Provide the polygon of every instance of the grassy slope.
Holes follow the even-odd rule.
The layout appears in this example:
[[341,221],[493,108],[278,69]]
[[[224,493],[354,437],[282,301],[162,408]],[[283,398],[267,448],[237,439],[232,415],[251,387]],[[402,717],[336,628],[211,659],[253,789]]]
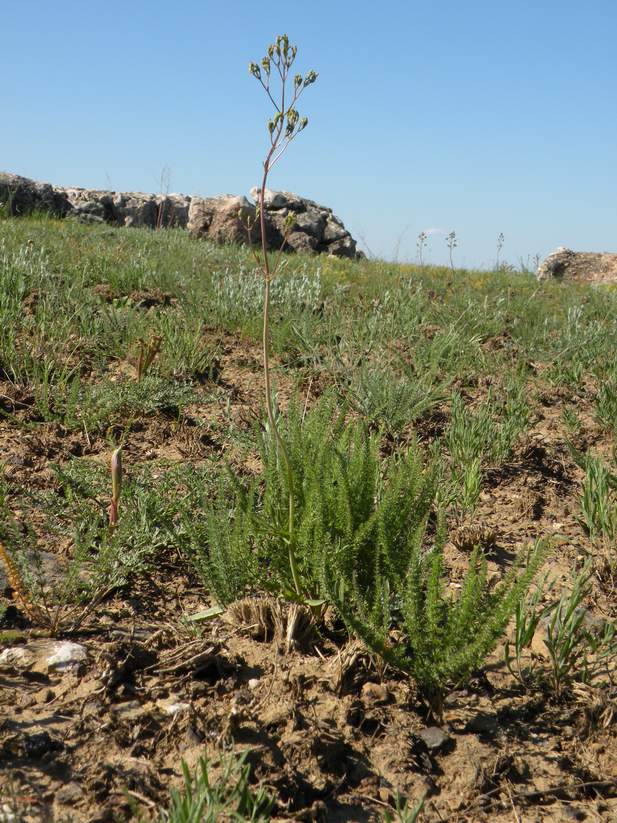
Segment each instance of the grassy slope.
[[[110,575],[114,584],[130,591],[163,562],[168,574],[186,574],[176,522],[178,507],[193,511],[223,471],[222,454],[247,473],[255,469],[247,412],[260,414],[259,349],[261,288],[251,251],[200,243],[180,231],[118,229],[32,218],[0,221],[0,438],[5,456],[3,539],[14,552],[35,544],[74,558],[75,569]],[[617,419],[617,294],[612,288],[538,283],[527,274],[449,270],[383,263],[289,256],[274,291],[273,344],[277,357],[276,377],[282,404],[297,391],[309,401],[330,385],[372,426],[382,428],[385,452],[392,453],[414,436],[449,467],[452,530],[477,529],[514,552],[534,537],[555,533],[567,536],[556,567],[565,575],[586,554],[610,559],[598,567],[599,579],[591,600],[603,615],[614,615],[616,602],[612,585],[611,550],[600,537],[593,542],[579,523],[581,471],[572,460],[566,444],[602,455],[610,467]],[[129,473],[123,501],[124,520],[94,572],[88,546],[104,532],[107,478],[101,462],[118,442],[125,445]],[[141,344],[161,336],[161,350],[144,382],[136,382],[133,364]],[[467,470],[475,459],[479,476],[477,489]],[[69,601],[75,590],[69,587],[62,593]]]

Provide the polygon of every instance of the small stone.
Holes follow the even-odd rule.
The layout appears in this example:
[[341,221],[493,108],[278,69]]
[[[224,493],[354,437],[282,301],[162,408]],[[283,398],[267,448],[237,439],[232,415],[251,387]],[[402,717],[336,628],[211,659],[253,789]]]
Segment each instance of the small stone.
[[439,751],[445,748],[449,744],[451,739],[448,733],[436,726],[431,726],[421,730],[418,735],[424,742],[429,750],[433,752]]
[[366,682],[362,688],[362,698],[374,705],[387,704],[390,699],[390,693],[386,685],[370,682]]
[[166,714],[170,716],[174,716],[184,711],[190,709],[190,704],[186,702],[182,702],[178,701],[180,702],[175,702],[164,704],[161,707]]
[[247,683],[249,689],[254,690],[259,687],[261,681],[257,678],[252,678],[248,681],[248,685]]
[[204,738],[202,733],[191,724],[189,724],[186,730],[185,737],[185,745],[189,747],[197,746],[202,744]]
[[79,784],[75,782],[72,782],[60,787],[55,794],[55,800],[59,803],[65,805],[72,805],[80,800],[83,796],[83,791]]
[[77,666],[81,663],[87,661],[87,652],[84,646],[68,641],[58,641],[52,645],[49,656],[46,661],[48,669],[53,669],[59,671],[67,671]]
[[465,726],[465,732],[467,732],[482,735],[493,735],[497,733],[498,729],[498,721],[496,716],[488,713],[480,713],[475,715],[469,720]]
[[563,806],[562,809],[563,819],[566,820],[579,821],[583,821],[587,818],[587,814],[584,810],[572,805],[568,804]]

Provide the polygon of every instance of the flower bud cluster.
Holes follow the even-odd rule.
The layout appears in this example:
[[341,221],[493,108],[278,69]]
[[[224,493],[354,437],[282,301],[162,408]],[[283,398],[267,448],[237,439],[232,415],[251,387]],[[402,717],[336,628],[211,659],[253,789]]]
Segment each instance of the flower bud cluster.
[[[267,123],[267,127],[274,146],[282,136],[288,142],[308,125],[308,117],[300,117],[295,105],[296,101],[304,89],[315,82],[318,76],[316,72],[310,69],[304,76],[296,74],[293,79],[293,98],[290,105],[285,109],[284,104],[285,96],[284,92],[289,70],[294,62],[297,52],[297,46],[290,45],[288,35],[279,35],[275,42],[268,47],[266,56],[262,58],[261,65],[255,62],[249,63],[249,73],[259,80],[277,109],[276,113]],[[274,99],[270,91],[270,79],[273,65],[278,71],[282,86],[282,93],[280,106]]]

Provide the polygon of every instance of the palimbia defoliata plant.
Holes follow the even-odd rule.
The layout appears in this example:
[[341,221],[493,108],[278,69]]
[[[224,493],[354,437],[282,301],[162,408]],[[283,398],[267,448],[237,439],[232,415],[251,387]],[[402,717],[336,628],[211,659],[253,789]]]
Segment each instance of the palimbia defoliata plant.
[[[295,503],[295,494],[292,468],[287,448],[276,422],[273,405],[270,365],[270,297],[271,283],[279,268],[286,237],[272,263],[268,251],[265,206],[265,194],[269,174],[295,137],[308,125],[308,117],[301,117],[296,107],[299,98],[306,88],[316,81],[317,73],[311,69],[305,75],[295,74],[289,83],[298,48],[290,44],[288,36],[284,34],[278,36],[259,63],[249,63],[249,71],[260,83],[274,108],[274,113],[267,123],[270,144],[263,162],[263,173],[259,190],[255,221],[258,222],[261,240],[261,258],[260,263],[264,284],[263,326],[262,349],[265,396],[269,427],[275,440],[284,465],[287,477],[287,532],[284,537],[288,547],[288,562],[296,593],[300,595],[302,590],[296,562]],[[286,228],[287,234],[293,226],[293,213]]]

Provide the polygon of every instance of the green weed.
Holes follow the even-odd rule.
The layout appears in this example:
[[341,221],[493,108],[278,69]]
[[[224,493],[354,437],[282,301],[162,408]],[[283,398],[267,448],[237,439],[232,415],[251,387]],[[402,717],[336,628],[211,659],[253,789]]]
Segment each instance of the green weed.
[[220,760],[218,773],[213,773],[213,763],[204,757],[200,758],[192,773],[183,761],[182,766],[184,785],[180,790],[172,789],[169,808],[157,818],[157,823],[216,823],[222,820],[242,822],[267,823],[274,803],[264,788],[253,788],[250,784],[250,767],[247,762],[248,752],[238,755],[231,753],[224,754]]
[[556,696],[561,697],[575,680],[590,686],[602,675],[609,678],[617,660],[617,631],[613,622],[606,620],[595,624],[589,620],[589,614],[583,603],[590,591],[593,570],[588,563],[573,579],[571,591],[564,591],[552,610],[547,623],[544,641],[550,658],[549,684]]
[[617,477],[607,467],[601,459],[592,455],[588,455],[584,458],[585,470],[585,476],[582,483],[581,505],[583,516],[581,521],[590,537],[594,539],[604,537],[613,540],[617,532]]

